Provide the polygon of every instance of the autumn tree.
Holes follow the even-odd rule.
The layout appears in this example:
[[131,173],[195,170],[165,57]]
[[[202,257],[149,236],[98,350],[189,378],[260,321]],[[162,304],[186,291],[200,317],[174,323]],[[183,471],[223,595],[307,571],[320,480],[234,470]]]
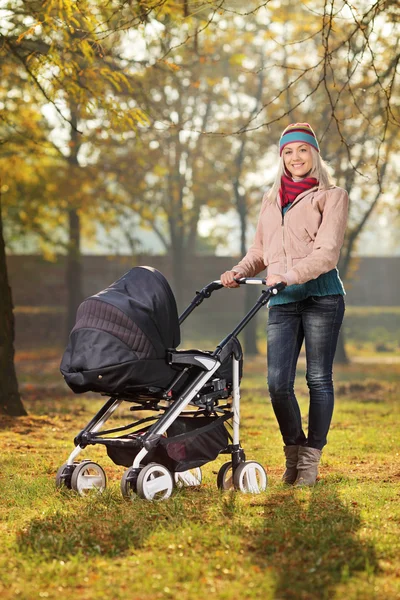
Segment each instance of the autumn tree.
[[[55,166],[46,136],[48,130],[26,82],[22,81],[11,62],[4,60],[0,90],[0,101],[3,109],[0,119],[0,167],[2,174],[0,185],[1,204],[0,211],[0,390],[0,411],[15,416],[26,414],[20,398],[14,363],[14,321],[12,295],[8,279],[5,246],[5,236],[9,243],[18,238],[27,225],[32,232],[42,229],[40,213],[47,187],[51,185],[49,175]],[[38,161],[38,155],[43,159]]]
[[[123,73],[127,62],[122,51],[129,30],[137,31],[142,28],[142,38],[152,21],[176,14],[188,16],[188,2],[146,1],[128,3],[116,0],[109,3],[65,0],[43,2],[39,0],[16,0],[3,3],[0,37],[3,66],[8,78],[0,92],[2,104],[2,143],[0,159],[6,173],[15,175],[15,180],[3,182],[7,190],[8,215],[16,218],[10,223],[6,223],[7,229],[17,231],[24,225],[41,239],[46,232],[46,241],[59,249],[62,239],[61,230],[67,231],[63,242],[67,252],[68,328],[72,326],[77,306],[82,299],[81,242],[81,223],[84,216],[92,217],[99,203],[99,195],[106,196],[98,172],[94,177],[89,158],[85,154],[85,135],[94,127],[107,127],[115,131],[134,129],[139,121],[144,121],[143,112],[135,100],[129,77]],[[29,105],[35,105],[33,125],[14,112],[15,96],[27,114]],[[8,343],[11,335],[1,347],[2,365],[13,364],[13,345]],[[46,189],[50,194],[35,194],[35,180],[49,167]],[[7,273],[4,260],[1,264],[1,297],[7,299],[9,291]],[[6,324],[12,331],[12,297],[2,306]],[[4,406],[18,406],[17,395],[5,390]],[[25,176],[37,164],[40,154],[44,160],[27,186]],[[29,169],[11,169],[18,158],[25,162]],[[58,222],[54,229],[44,222],[50,216]],[[152,66],[130,58],[141,69]],[[29,141],[37,137],[40,141],[33,150]],[[54,137],[48,128],[58,129],[58,135]],[[4,240],[1,236],[1,253],[4,254]],[[47,139],[43,139],[43,133],[49,133]]]
[[[128,202],[146,225],[152,227],[171,256],[175,269],[176,288],[180,290],[185,256],[193,250],[202,207],[226,211],[230,203],[236,206],[240,221],[240,252],[245,251],[249,192],[254,187],[254,175],[260,167],[269,172],[276,160],[276,142],[283,127],[292,121],[311,120],[320,137],[323,153],[330,161],[340,183],[350,192],[351,204],[349,235],[343,251],[342,274],[346,275],[346,265],[356,240],[381,196],[382,186],[391,154],[396,150],[393,132],[396,128],[393,85],[398,57],[396,38],[383,36],[394,17],[379,4],[357,10],[339,2],[326,6],[314,1],[296,7],[287,2],[270,6],[260,5],[245,11],[225,2],[207,31],[196,30],[185,47],[166,53],[166,60],[136,80],[151,122],[149,127],[124,140],[125,151],[118,148],[118,180],[127,193]],[[178,35],[172,24],[148,45],[149,57],[155,48],[170,48]],[[377,89],[377,102],[365,103],[364,92],[367,79],[367,89]],[[385,49],[387,56],[394,47],[396,57],[383,69],[386,58],[379,60],[379,51]],[[367,158],[386,153],[380,169]],[[376,182],[371,186],[371,172],[376,174]],[[133,162],[137,167],[134,171],[128,168]],[[309,19],[315,12],[320,18]],[[268,183],[269,173],[261,185]]]
[[[224,142],[212,139],[201,133],[217,123],[218,115],[226,112],[229,104],[229,89],[224,81],[234,66],[231,55],[219,48],[217,53],[213,33],[203,33],[204,38],[195,37],[174,53],[173,58],[155,64],[154,68],[136,77],[136,92],[141,106],[145,107],[149,123],[133,132],[105,140],[94,140],[94,147],[102,147],[100,161],[103,171],[108,173],[125,198],[119,206],[125,220],[127,212],[140,215],[142,224],[152,228],[172,260],[175,289],[179,299],[187,258],[195,253],[198,239],[198,225],[203,208],[217,206],[221,212],[232,207],[232,185],[225,173]],[[154,53],[158,55],[171,45],[177,34],[176,27],[171,26],[154,39],[148,50],[150,56]]]
[[21,416],[26,414],[25,410],[20,397],[14,363],[14,319],[11,289],[8,282],[5,248],[3,236],[3,228],[1,204],[1,191],[0,193],[0,411],[12,416]]
[[[262,130],[271,132],[276,140],[282,128],[290,122],[311,121],[318,135],[324,157],[330,162],[338,183],[348,190],[350,197],[349,225],[340,263],[341,274],[344,279],[348,276],[351,257],[361,233],[382,200],[385,191],[389,191],[395,184],[395,164],[399,150],[398,141],[399,120],[397,75],[400,56],[397,31],[398,11],[392,3],[384,4],[378,2],[371,5],[332,2],[328,5],[312,1],[297,6],[285,1],[271,8],[270,21],[275,25],[265,37],[264,54],[268,59],[264,68],[266,77],[273,73],[273,83],[269,94],[256,113],[251,115],[245,127],[233,132],[221,127],[221,133],[228,135],[245,131],[249,134]],[[347,360],[342,336],[337,355],[338,360],[343,362]],[[266,161],[272,153],[267,151],[265,157]],[[257,18],[266,21],[266,15]],[[254,64],[254,73],[259,72]]]

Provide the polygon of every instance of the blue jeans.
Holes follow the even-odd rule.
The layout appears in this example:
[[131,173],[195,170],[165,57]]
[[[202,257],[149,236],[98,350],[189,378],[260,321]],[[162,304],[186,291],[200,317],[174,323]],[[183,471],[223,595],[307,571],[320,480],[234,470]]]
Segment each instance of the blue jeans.
[[[267,332],[268,350],[268,387],[273,407],[285,445],[306,445],[321,450],[326,443],[334,406],[334,395],[332,373],[332,368],[338,337],[344,314],[344,300],[342,295],[328,295],[326,296],[313,296],[301,301],[274,306],[269,309]],[[296,367],[303,340],[305,341],[306,361],[306,378],[310,396],[308,423],[308,436],[303,432],[300,410],[294,391]]]

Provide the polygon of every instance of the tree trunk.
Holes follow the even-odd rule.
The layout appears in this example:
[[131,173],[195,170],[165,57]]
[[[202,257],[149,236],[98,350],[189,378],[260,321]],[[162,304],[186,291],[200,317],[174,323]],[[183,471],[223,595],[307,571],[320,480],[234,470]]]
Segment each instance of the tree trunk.
[[[379,184],[377,192],[375,196],[357,224],[351,231],[347,239],[347,243],[342,249],[339,262],[339,272],[345,284],[352,274],[352,253],[355,246],[356,242],[368,221],[372,213],[376,207],[382,194],[382,188],[388,164],[388,160],[383,160],[379,172]],[[337,349],[335,357],[335,362],[339,364],[348,364],[350,360],[346,352],[345,343],[345,335],[342,327],[339,335]],[[350,192],[354,181],[355,171],[353,167],[348,174],[349,178],[344,187]],[[396,138],[396,132],[394,132],[388,143],[388,147],[386,151],[389,155],[393,143]]]
[[[81,248],[81,236],[80,219],[77,208],[74,202],[68,210],[68,219],[69,235],[67,259],[66,272],[67,304],[67,338],[75,323],[77,309],[83,299],[83,294]],[[78,155],[80,147],[80,140],[77,128],[78,124],[78,107],[72,103],[70,105],[72,128],[71,126],[70,155],[67,161],[71,167],[72,177],[79,166]]]
[[[346,281],[348,277],[354,275],[352,265],[353,262],[351,258],[351,254],[352,246],[347,245],[347,247],[343,247],[339,258],[338,267],[340,275],[344,282],[344,286],[346,287]],[[348,364],[351,362],[346,351],[345,334],[342,326],[341,331],[340,329],[334,361],[336,364]]]
[[82,278],[82,265],[80,247],[80,219],[76,209],[70,209],[68,213],[69,223],[69,240],[67,260],[66,270],[67,300],[67,337],[75,324],[77,308],[83,299]]
[[[236,171],[233,183],[233,187],[237,209],[240,221],[241,251],[241,257],[245,256],[247,248],[246,243],[247,222],[248,208],[245,195],[240,190],[240,179],[244,162],[245,154],[245,150],[247,138],[242,136],[240,149],[235,160]],[[256,335],[257,327],[257,315],[248,324],[244,331],[244,342],[246,354],[250,355],[254,355],[258,354]],[[255,104],[251,113],[252,117],[256,115],[259,109],[264,85],[264,80],[263,59],[260,55],[260,68],[258,78],[258,85],[255,100]],[[251,286],[246,286],[245,293],[245,309],[247,313],[255,302],[256,296]]]
[[182,312],[184,298],[185,262],[186,259],[185,252],[188,246],[185,234],[184,201],[183,203],[185,181],[180,171],[182,150],[178,135],[176,135],[170,154],[171,164],[172,169],[168,178],[169,192],[171,207],[170,213],[168,218],[169,224],[172,259],[172,271],[174,295],[178,306],[178,313]]
[[171,250],[172,258],[172,270],[173,288],[179,315],[183,310],[184,297],[185,269],[186,258],[184,255],[183,241],[182,237],[183,233],[181,231],[175,238],[171,240],[172,246]]
[[[239,193],[239,183],[237,180],[234,184],[234,188],[236,199],[237,208],[240,221],[241,257],[246,254],[246,240],[247,218],[247,207],[245,197]],[[258,354],[256,335],[257,325],[257,315],[246,326],[243,333],[244,345],[246,355],[254,355]],[[244,305],[246,314],[251,309],[257,297],[253,286],[249,285],[245,287],[245,301]]]
[[5,245],[3,234],[1,210],[1,197],[0,199],[0,411],[12,416],[23,416],[27,414],[22,402],[19,392],[17,379],[14,362],[14,318],[11,289],[8,282],[8,275],[6,262]]

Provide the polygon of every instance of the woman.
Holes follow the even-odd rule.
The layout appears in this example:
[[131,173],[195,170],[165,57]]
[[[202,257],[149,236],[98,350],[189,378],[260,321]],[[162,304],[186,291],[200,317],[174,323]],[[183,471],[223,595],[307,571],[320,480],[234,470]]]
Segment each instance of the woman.
[[[268,349],[268,386],[273,408],[283,437],[286,460],[286,469],[282,479],[285,483],[299,486],[315,484],[322,450],[326,443],[333,411],[334,400],[332,368],[338,337],[344,314],[344,289],[337,270],[337,265],[346,227],[348,207],[348,195],[345,190],[334,186],[325,164],[320,156],[318,143],[314,132],[308,123],[290,124],[283,132],[279,144],[280,156],[278,172],[274,185],[263,197],[254,243],[240,263],[220,276],[224,287],[237,287],[236,278],[254,276],[268,268],[266,282],[269,287],[283,281],[287,287],[270,300],[267,331]],[[305,344],[307,367],[306,377],[310,396],[307,437],[303,431],[300,410],[294,391],[296,367],[303,340]]]

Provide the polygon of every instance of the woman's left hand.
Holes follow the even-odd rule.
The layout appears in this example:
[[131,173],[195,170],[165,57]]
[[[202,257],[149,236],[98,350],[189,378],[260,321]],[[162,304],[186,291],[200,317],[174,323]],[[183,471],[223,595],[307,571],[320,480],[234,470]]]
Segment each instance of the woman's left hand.
[[272,274],[267,276],[266,280],[266,284],[270,287],[282,282],[286,285],[287,285],[287,281],[285,277],[282,275],[276,274]]

